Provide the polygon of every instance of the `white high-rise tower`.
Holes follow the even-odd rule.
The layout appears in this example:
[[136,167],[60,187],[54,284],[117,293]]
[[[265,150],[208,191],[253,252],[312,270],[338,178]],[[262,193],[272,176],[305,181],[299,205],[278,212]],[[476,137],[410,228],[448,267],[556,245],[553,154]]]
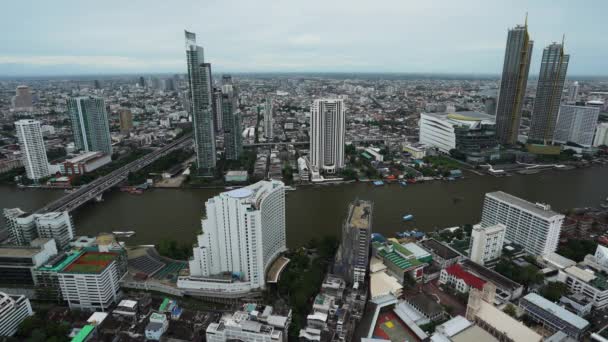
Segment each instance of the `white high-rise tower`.
[[272,99],[269,97],[267,97],[266,100],[264,107],[264,115],[263,119],[264,125],[264,135],[268,141],[272,140],[274,136],[273,131],[273,125],[274,121],[273,116],[273,108]]
[[27,119],[16,121],[15,124],[17,135],[20,146],[22,160],[26,170],[26,174],[29,179],[36,180],[49,176],[50,172],[44,143],[42,134],[40,121]]
[[206,216],[202,221],[202,234],[198,236],[196,245],[193,250],[193,257],[189,264],[190,276],[178,278],[178,288],[195,289],[200,291],[242,293],[265,287],[265,275],[274,260],[278,255],[286,250],[285,215],[285,199],[284,184],[279,181],[261,181],[252,185],[220,194],[206,201]]
[[311,164],[316,171],[328,173],[335,173],[344,167],[345,120],[345,112],[344,101],[341,99],[321,99],[315,100],[311,108],[310,143]]

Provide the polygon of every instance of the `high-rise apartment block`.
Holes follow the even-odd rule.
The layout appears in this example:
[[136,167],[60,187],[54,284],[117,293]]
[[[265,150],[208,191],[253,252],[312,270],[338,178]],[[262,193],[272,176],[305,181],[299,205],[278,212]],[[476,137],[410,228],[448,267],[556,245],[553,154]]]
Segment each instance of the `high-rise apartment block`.
[[71,121],[75,145],[80,150],[88,152],[95,151],[99,151],[111,155],[112,151],[111,137],[109,127],[109,123],[104,100],[99,97],[88,96],[90,97],[79,97],[68,99],[68,109]]
[[509,30],[508,34],[503,67],[496,112],[496,123],[497,135],[501,143],[506,144],[515,144],[518,138],[521,114],[527,83],[531,57],[533,48],[533,43],[528,35],[527,24],[523,26],[518,25],[514,28]]
[[594,137],[598,123],[599,111],[599,107],[594,107],[570,105],[561,105],[554,133],[553,142],[561,144],[571,142],[585,147],[589,147],[593,145]]
[[341,243],[336,255],[334,270],[335,273],[341,276],[348,282],[354,284],[363,284],[369,263],[369,246],[372,230],[372,220],[373,202],[364,200],[356,200],[349,205],[348,215],[342,227],[342,234]]
[[189,263],[190,276],[178,278],[178,287],[185,289],[194,289],[219,294],[243,294],[251,291],[265,288],[265,274],[278,255],[286,250],[285,215],[285,191],[283,183],[278,181],[261,181],[249,186],[219,194],[206,202],[206,216],[202,221],[202,234],[198,236],[197,243],[193,250],[193,257]]
[[264,125],[264,134],[265,138],[269,141],[273,141],[272,140],[274,136],[273,131],[274,118],[273,120],[273,105],[271,97],[267,97],[264,106],[264,115],[263,119]]
[[222,111],[222,122],[224,137],[225,158],[228,160],[238,160],[242,152],[241,120],[241,116],[237,100],[237,91],[232,84],[226,84],[222,86],[222,97],[221,101]]
[[498,224],[502,224],[506,227],[505,240],[509,242],[519,245],[529,253],[536,255],[542,255],[553,252],[557,249],[561,228],[564,219],[564,215],[553,212],[548,204],[536,203],[532,203],[501,191],[486,193],[483,208],[481,226],[485,228]]
[[14,335],[17,331],[21,323],[28,317],[34,315],[29,301],[24,295],[11,295],[1,292],[0,293],[0,337],[9,337]]
[[546,143],[552,143],[556,125],[569,59],[569,55],[564,54],[563,44],[553,43],[544,49],[541,62],[541,66],[532,116],[529,137],[530,140]]
[[196,45],[196,35],[191,32],[185,31],[186,49],[188,76],[188,81],[190,93],[190,100],[192,108],[192,116],[194,135],[198,171],[199,175],[211,176],[216,165],[215,129],[213,122],[211,79],[211,69],[209,64],[204,62],[204,51],[202,47]]
[[222,92],[220,88],[214,88],[213,95],[212,103],[213,109],[213,119],[215,131],[219,133],[223,131],[223,122],[222,118],[223,114],[222,105]]
[[310,160],[313,168],[318,172],[335,173],[344,167],[345,122],[345,108],[343,99],[319,99],[315,100],[311,108],[310,135],[310,152],[311,156]]
[[568,88],[567,102],[570,103],[576,103],[579,99],[579,94],[580,88],[579,83],[580,82],[576,81],[571,84]]
[[14,111],[18,112],[27,111],[33,111],[33,97],[31,91],[29,87],[25,85],[21,85],[16,88],[16,94],[13,100],[13,107]]
[[506,228],[507,227],[500,223],[492,226],[484,227],[480,225],[474,225],[471,235],[471,246],[469,255],[471,260],[483,266],[486,262],[498,259],[501,255],[504,242]]
[[18,208],[4,209],[4,216],[10,239],[13,244],[24,246],[28,245],[37,238],[51,238],[55,240],[58,248],[62,249],[68,246],[69,242],[74,238],[75,231],[73,221],[68,212],[53,212],[41,214],[30,214],[25,212]]
[[26,120],[20,120],[15,123],[16,132],[20,147],[21,153],[21,158],[26,170],[27,177],[32,180],[38,180],[50,175],[49,166],[44,142],[40,122],[35,120],[28,119]]
[[608,123],[599,123],[597,126],[593,143],[594,148],[595,147],[604,145],[608,145]]
[[120,129],[121,133],[125,134],[130,132],[132,130],[133,126],[133,116],[132,112],[128,109],[120,109],[119,112]]

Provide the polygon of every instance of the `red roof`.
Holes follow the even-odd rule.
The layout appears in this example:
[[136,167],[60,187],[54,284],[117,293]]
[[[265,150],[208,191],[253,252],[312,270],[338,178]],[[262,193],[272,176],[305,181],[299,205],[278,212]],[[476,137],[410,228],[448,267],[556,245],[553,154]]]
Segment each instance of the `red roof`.
[[458,264],[454,264],[446,268],[446,272],[451,275],[457,278],[462,279],[468,285],[474,288],[481,290],[486,282],[478,277],[466,271]]

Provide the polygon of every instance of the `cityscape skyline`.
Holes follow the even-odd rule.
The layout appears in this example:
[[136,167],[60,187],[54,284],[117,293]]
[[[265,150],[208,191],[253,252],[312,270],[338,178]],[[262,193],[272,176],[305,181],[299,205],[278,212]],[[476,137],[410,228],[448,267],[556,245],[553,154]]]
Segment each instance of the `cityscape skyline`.
[[[449,5],[446,11],[432,11],[434,4],[410,4],[392,3],[380,8],[374,4],[359,3],[347,6],[343,3],[323,4],[323,11],[317,11],[314,3],[286,5],[269,2],[264,4],[230,3],[237,25],[223,23],[211,14],[221,12],[225,4],[215,3],[202,5],[190,4],[191,11],[174,16],[177,20],[166,20],[177,8],[161,5],[141,11],[139,4],[129,4],[119,16],[120,25],[107,26],[117,21],[102,19],[111,13],[112,4],[100,8],[94,5],[73,3],[69,7],[43,4],[28,10],[32,18],[39,19],[46,28],[43,32],[25,28],[15,35],[5,37],[7,49],[0,56],[0,74],[9,76],[104,74],[153,72],[186,72],[179,52],[181,44],[180,33],[184,28],[198,33],[203,38],[200,43],[210,51],[207,59],[221,72],[373,72],[498,74],[502,62],[506,29],[529,13],[529,31],[537,47],[532,56],[540,56],[541,49],[566,34],[566,50],[573,54],[569,75],[598,75],[597,70],[606,70],[606,48],[599,44],[599,16],[606,4],[598,1],[583,8],[565,3],[560,6],[546,1],[534,3],[521,1],[517,4],[484,3],[484,12],[478,12],[478,2],[471,0]],[[60,23],[61,16],[70,15],[71,11],[88,14],[70,25],[86,20],[81,30],[64,34],[70,28]],[[539,73],[540,61],[533,57],[530,74],[535,75]],[[272,12],[271,20],[266,23],[255,19]],[[14,12],[23,4],[11,3]],[[133,42],[124,36],[143,37]],[[163,25],[150,25],[144,23],[162,21]],[[79,44],[67,44],[66,37]],[[334,20],[331,25],[326,23],[329,16]],[[10,26],[13,19],[9,18],[4,24]],[[450,19],[459,19],[455,28],[453,23]],[[369,25],[358,25],[365,20]]]

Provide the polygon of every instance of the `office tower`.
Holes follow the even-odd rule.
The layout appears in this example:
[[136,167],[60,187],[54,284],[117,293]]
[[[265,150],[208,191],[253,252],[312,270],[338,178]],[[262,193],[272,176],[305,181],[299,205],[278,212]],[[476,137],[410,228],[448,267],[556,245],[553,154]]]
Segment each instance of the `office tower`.
[[119,254],[111,252],[85,252],[81,254],[58,273],[59,283],[63,299],[68,302],[70,309],[76,309],[92,311],[100,311],[104,312],[118,300],[120,288],[119,282],[123,275],[119,270],[117,262]]
[[603,146],[608,146],[608,123],[599,123],[596,130],[593,145],[595,147],[605,145]]
[[531,41],[527,30],[527,20],[524,26],[519,25],[514,28],[509,30],[507,40],[502,75],[500,85],[496,114],[497,135],[501,144],[514,144],[517,142],[521,117],[521,113],[526,89],[531,57],[533,48],[533,41]]
[[185,30],[186,49],[188,72],[188,79],[191,101],[196,154],[198,171],[199,175],[211,176],[216,163],[215,134],[212,113],[210,91],[209,87],[210,81],[210,66],[205,66],[204,59],[204,51],[202,47],[196,45],[196,35]]
[[101,89],[101,84],[99,80],[94,80],[94,89]]
[[489,97],[484,100],[485,110],[485,112],[490,115],[495,115],[496,113],[496,109],[497,101],[495,97]]
[[315,99],[311,109],[310,142],[311,164],[318,172],[335,173],[344,167],[345,122],[345,109],[343,99]]
[[120,109],[119,111],[120,129],[121,133],[125,134],[130,132],[133,127],[132,112],[128,109]]
[[161,83],[160,79],[156,77],[150,77],[150,81],[149,83],[151,86],[151,88],[156,90],[160,89]]
[[163,87],[164,91],[170,92],[176,90],[175,83],[174,79],[170,78],[168,78],[163,80]]
[[506,227],[501,223],[492,226],[484,227],[480,225],[474,225],[471,235],[471,244],[469,256],[471,260],[481,265],[483,265],[489,261],[498,259],[501,255],[504,242]]
[[[189,262],[190,276],[178,278],[178,287],[197,289],[212,292],[232,292],[245,293],[252,290],[265,288],[265,275],[275,258],[286,249],[285,216],[285,195],[284,184],[279,181],[261,181],[252,185],[220,194],[206,201],[206,216],[202,221],[202,231],[193,250],[193,257]],[[217,278],[226,273],[230,274],[229,281],[218,283]]]
[[273,134],[273,122],[274,124],[273,115],[273,108],[272,99],[269,97],[266,98],[265,106],[263,122],[264,122],[264,134],[267,140],[272,140],[274,135]]
[[144,88],[146,85],[145,80],[143,76],[141,76],[140,78],[139,76],[138,85],[139,87]]
[[575,81],[569,86],[568,91],[567,102],[570,103],[576,103],[579,99],[579,85],[578,81]]
[[53,212],[42,214],[32,214],[25,212],[18,208],[4,209],[4,216],[10,239],[12,244],[24,246],[28,245],[37,238],[47,238],[55,240],[58,248],[62,249],[68,246],[69,242],[75,237],[75,230],[73,221],[68,212]]
[[109,123],[104,100],[99,97],[87,96],[71,98],[68,101],[68,107],[74,138],[75,145],[78,149],[86,152],[99,151],[111,155],[112,153],[111,137],[109,127]]
[[241,120],[240,110],[238,110],[236,89],[230,84],[222,85],[222,98],[221,102],[222,108],[222,121],[224,137],[225,157],[228,160],[238,160],[242,152]]
[[482,227],[489,227],[500,223],[506,226],[505,241],[519,245],[527,252],[539,256],[548,253],[554,252],[557,248],[561,227],[564,219],[564,215],[553,212],[548,204],[536,203],[532,203],[501,191],[486,193],[484,202],[481,223]]
[[571,142],[586,147],[592,147],[594,140],[594,136],[598,124],[599,108],[593,107],[570,105],[561,105],[560,107],[553,140],[554,143],[565,144],[563,143]]
[[529,140],[547,143],[552,143],[562,94],[569,60],[569,55],[564,54],[563,44],[553,43],[544,49],[541,62],[541,66],[534,105],[531,120],[531,125],[529,135]]
[[222,118],[223,114],[222,105],[222,91],[218,88],[214,88],[213,95],[212,103],[213,107],[213,111],[214,125],[216,132],[222,132],[223,128],[223,123]]
[[232,76],[228,74],[224,75],[222,75],[222,85],[231,84],[233,84]]
[[13,100],[13,107],[15,111],[33,111],[33,99],[30,88],[25,85],[21,85],[16,88],[16,94]]
[[342,226],[342,233],[340,246],[336,254],[334,272],[342,277],[348,282],[352,284],[363,284],[368,266],[369,262],[369,243],[372,231],[372,220],[373,202],[365,200],[356,200],[349,205],[348,215]]
[[24,295],[10,295],[0,291],[0,337],[8,337],[12,336],[17,332],[20,325],[27,317],[34,315],[29,300]]
[[40,122],[35,120],[28,119],[26,120],[20,120],[15,122],[16,132],[20,147],[22,163],[25,167],[27,177],[32,180],[38,180],[50,175],[49,167]]

